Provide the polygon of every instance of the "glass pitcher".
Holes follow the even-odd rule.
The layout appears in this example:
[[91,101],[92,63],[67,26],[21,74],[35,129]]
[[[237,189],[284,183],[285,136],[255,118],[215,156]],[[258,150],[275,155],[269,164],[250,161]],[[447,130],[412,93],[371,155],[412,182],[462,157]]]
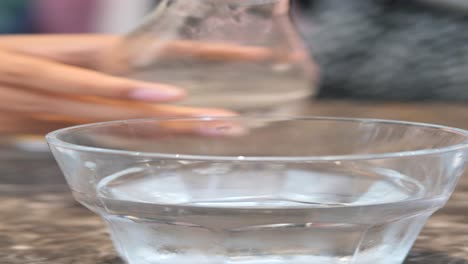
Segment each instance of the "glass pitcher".
[[240,112],[253,112],[277,110],[310,97],[314,93],[316,74],[314,66],[294,27],[290,17],[290,0],[160,0],[156,8],[140,26],[104,54],[101,65],[103,71],[116,75],[122,75],[141,80],[163,83],[177,86],[186,90],[189,95],[179,104],[187,106],[224,108]]

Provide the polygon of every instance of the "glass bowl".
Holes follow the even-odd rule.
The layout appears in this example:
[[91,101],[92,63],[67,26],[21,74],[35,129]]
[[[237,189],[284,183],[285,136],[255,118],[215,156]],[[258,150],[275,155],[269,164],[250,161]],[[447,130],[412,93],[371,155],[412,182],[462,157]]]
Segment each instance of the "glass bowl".
[[131,264],[192,263],[229,263],[246,264],[269,263],[294,264],[306,263],[375,264],[401,264],[428,218],[448,200],[465,168],[468,151],[468,132],[463,130],[435,125],[382,120],[306,117],[228,117],[230,118],[150,119],[121,121],[80,126],[56,131],[47,136],[51,148],[77,200],[102,217],[107,224],[116,248],[124,260]]

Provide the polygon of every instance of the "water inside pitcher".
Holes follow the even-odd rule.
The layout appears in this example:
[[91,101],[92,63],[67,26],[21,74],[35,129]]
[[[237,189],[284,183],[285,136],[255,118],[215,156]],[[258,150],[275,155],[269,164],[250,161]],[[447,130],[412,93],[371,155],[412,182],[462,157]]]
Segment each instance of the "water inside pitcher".
[[106,52],[101,67],[105,72],[137,79],[173,85],[185,89],[188,93],[188,97],[177,104],[186,106],[223,108],[241,112],[269,111],[310,97],[314,92],[316,71],[304,46],[291,21],[288,0],[161,0],[155,9],[138,28],[128,34],[117,44]]

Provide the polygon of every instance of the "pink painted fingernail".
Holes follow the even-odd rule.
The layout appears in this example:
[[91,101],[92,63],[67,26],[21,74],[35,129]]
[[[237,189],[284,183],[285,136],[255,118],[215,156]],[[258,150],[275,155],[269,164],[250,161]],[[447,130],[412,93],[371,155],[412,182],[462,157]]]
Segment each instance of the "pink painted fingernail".
[[158,102],[162,102],[180,99],[185,95],[184,91],[176,88],[169,88],[166,87],[162,88],[141,88],[133,90],[128,94],[131,99],[142,101]]
[[219,109],[197,109],[195,113],[195,110],[192,114],[192,116],[197,117],[231,117],[238,116],[239,114],[235,112],[227,110]]

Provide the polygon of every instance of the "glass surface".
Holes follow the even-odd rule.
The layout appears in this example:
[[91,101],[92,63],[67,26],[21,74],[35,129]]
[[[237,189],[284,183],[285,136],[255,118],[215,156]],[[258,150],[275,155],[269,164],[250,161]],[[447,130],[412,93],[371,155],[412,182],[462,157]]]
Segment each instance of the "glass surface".
[[424,124],[360,119],[306,118],[271,118],[234,117],[224,118],[179,119],[122,121],[83,126],[57,131],[47,136],[50,146],[77,200],[103,218],[107,224],[116,248],[122,257],[131,264],[192,263],[222,264],[227,263],[257,264],[264,263],[297,264],[401,264],[427,219],[447,202],[465,168],[468,151],[468,132],[457,129]]
[[225,108],[242,112],[269,111],[296,101],[306,99],[314,93],[315,69],[290,19],[289,0],[161,0],[154,11],[141,26],[130,33],[120,42],[103,54],[101,64],[101,70],[118,75],[123,75],[142,80],[174,85],[187,90],[189,96],[179,104],[188,106]]

